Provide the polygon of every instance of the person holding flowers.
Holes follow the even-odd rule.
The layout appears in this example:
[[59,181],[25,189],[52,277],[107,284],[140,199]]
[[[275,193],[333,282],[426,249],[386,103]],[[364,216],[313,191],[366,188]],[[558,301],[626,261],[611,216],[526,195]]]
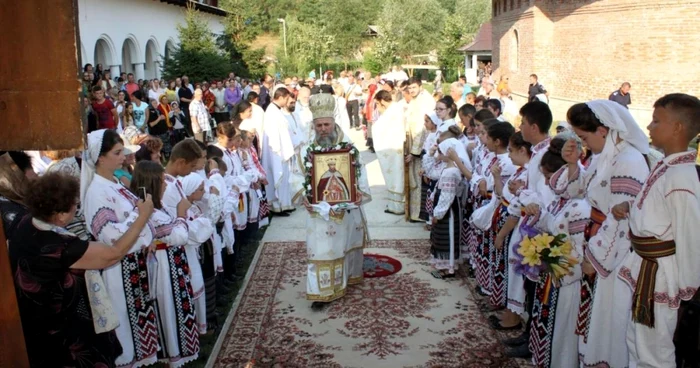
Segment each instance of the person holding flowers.
[[[518,167],[514,174],[510,176],[504,185],[498,186],[499,180],[496,180],[495,190],[497,194],[499,202],[497,211],[500,215],[500,220],[496,225],[494,244],[496,251],[502,253],[505,269],[496,271],[494,279],[495,284],[501,284],[505,285],[504,300],[498,300],[499,305],[507,307],[499,316],[491,316],[488,321],[494,329],[502,330],[518,329],[521,325],[521,320],[519,316],[523,311],[524,300],[523,277],[515,272],[514,264],[510,261],[511,255],[511,244],[520,240],[520,236],[513,236],[514,230],[522,217],[521,208],[515,203],[516,193],[510,190],[510,183],[519,180],[524,180],[527,176],[527,166],[532,153],[531,149],[532,145],[525,141],[521,132],[517,132],[510,137],[508,149],[510,159],[513,164]],[[496,165],[491,171],[496,179],[502,176],[503,169]],[[501,262],[494,264],[501,268]],[[504,221],[503,216],[507,217]]]
[[[532,328],[529,341],[529,348],[533,355],[533,363],[538,367],[574,368],[579,366],[578,359],[578,339],[575,333],[579,302],[579,282],[582,275],[580,263],[583,257],[584,230],[589,221],[591,207],[585,199],[573,199],[563,196],[557,196],[546,208],[540,208],[535,228],[543,233],[533,236],[525,236],[517,249],[518,258],[526,271],[527,277],[537,280],[533,310],[531,317]],[[567,180],[567,177],[553,177],[551,176],[567,163],[562,159],[561,150],[570,138],[575,141],[572,133],[565,132],[552,139],[548,150],[544,153],[539,168],[544,175],[550,186],[554,186],[553,180]]]
[[[581,286],[581,302],[577,330],[580,337],[580,352],[584,366],[598,366],[602,364],[608,368],[628,367],[628,355],[625,330],[631,312],[617,301],[615,288],[616,276],[623,260],[630,250],[629,223],[627,219],[616,220],[611,214],[612,207],[618,203],[632,201],[640,191],[650,171],[645,157],[649,152],[648,139],[627,109],[614,102],[606,100],[596,100],[572,106],[567,113],[567,118],[573,130],[593,154],[589,167],[585,169],[580,163],[581,149],[573,139],[568,142],[562,151],[562,157],[568,163],[555,173],[556,193],[569,198],[586,198],[592,207],[591,220],[585,231],[584,260],[582,266],[585,276]],[[557,180],[562,176],[568,180]]]

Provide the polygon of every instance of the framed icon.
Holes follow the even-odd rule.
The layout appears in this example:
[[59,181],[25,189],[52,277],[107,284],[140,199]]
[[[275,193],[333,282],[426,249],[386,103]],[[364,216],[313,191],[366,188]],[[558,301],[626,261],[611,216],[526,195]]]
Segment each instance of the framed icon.
[[315,204],[322,202],[326,202],[332,205],[340,203],[356,202],[356,192],[355,188],[356,180],[355,165],[353,165],[354,160],[349,150],[337,150],[339,151],[314,152],[311,171],[312,195],[312,203]]

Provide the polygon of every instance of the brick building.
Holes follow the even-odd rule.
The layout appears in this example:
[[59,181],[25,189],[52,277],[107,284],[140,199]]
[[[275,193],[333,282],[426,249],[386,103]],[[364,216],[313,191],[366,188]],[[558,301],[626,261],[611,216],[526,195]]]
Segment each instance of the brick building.
[[502,75],[508,75],[514,99],[520,104],[526,101],[530,74],[536,73],[550,94],[550,104],[556,120],[563,120],[567,110],[572,104],[598,98],[606,98],[625,81],[632,83],[630,111],[644,129],[651,118],[652,104],[659,97],[670,92],[682,92],[700,96],[700,27],[694,21],[700,17],[700,0],[492,0],[493,61],[495,81]]

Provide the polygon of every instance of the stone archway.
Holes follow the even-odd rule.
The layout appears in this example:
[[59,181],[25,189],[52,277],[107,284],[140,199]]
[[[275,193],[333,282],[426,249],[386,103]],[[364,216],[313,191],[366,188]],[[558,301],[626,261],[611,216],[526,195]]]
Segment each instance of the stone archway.
[[510,71],[514,72],[518,71],[519,65],[519,34],[517,30],[513,30],[511,34],[510,41],[508,56],[509,62]]
[[172,53],[175,49],[176,46],[174,41],[172,39],[168,39],[170,40],[166,41],[164,52],[164,54],[163,54],[165,59],[168,59]]
[[101,38],[96,41],[94,52],[94,65],[102,64],[104,68],[109,68],[109,66],[114,65],[113,54],[110,46],[107,40]]
[[144,63],[137,39],[133,35],[129,35],[124,41],[122,47],[122,71],[128,73],[133,73],[136,79],[144,79]]
[[145,57],[144,72],[144,77],[147,79],[159,78],[161,73],[160,72],[160,56],[158,52],[158,47],[155,40],[152,38],[147,42],[146,47]]

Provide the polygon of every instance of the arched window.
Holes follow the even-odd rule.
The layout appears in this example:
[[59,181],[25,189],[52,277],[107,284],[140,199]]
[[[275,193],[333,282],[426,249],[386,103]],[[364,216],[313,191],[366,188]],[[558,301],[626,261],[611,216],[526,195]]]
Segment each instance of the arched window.
[[510,67],[511,71],[517,71],[519,66],[519,36],[517,30],[513,30],[510,41],[509,54]]

